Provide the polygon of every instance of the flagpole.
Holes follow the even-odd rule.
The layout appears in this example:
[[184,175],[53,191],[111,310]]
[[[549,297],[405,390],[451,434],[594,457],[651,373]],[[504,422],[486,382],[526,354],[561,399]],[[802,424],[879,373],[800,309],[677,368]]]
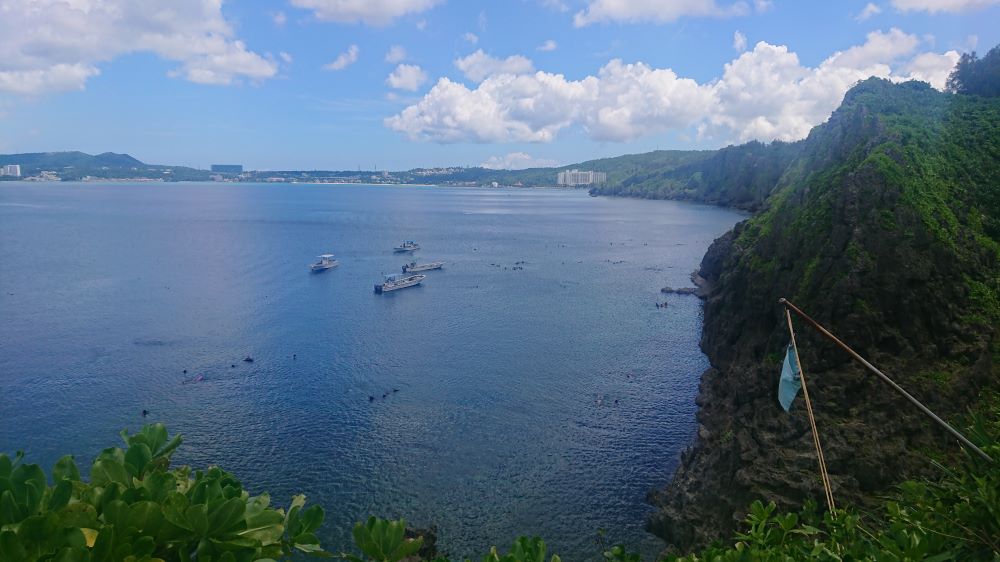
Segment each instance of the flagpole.
[[831,514],[835,514],[835,506],[830,479],[827,471],[824,457],[811,403],[801,362],[798,354],[794,331],[790,313],[786,308],[786,319],[791,338],[792,347],[795,358],[804,398],[807,410],[807,415],[810,425],[819,465],[821,478],[829,510]]
[[988,462],[993,463],[993,459],[963,435],[925,406],[878,369],[801,310],[784,298],[780,298],[779,303],[785,306],[787,316],[790,310],[793,311],[821,334],[850,355],[870,371],[879,377],[913,404],[925,414],[955,437],[962,443]]

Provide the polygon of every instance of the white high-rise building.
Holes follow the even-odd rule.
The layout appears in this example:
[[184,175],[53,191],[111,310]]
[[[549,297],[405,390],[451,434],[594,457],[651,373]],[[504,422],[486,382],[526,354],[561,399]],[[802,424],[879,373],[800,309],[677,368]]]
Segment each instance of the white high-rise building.
[[21,176],[21,170],[20,165],[13,164],[15,165],[6,165],[0,168],[0,175],[19,177]]
[[607,182],[607,175],[605,172],[587,171],[580,171],[575,169],[573,170],[559,172],[557,178],[557,184],[570,186],[589,185],[603,183]]

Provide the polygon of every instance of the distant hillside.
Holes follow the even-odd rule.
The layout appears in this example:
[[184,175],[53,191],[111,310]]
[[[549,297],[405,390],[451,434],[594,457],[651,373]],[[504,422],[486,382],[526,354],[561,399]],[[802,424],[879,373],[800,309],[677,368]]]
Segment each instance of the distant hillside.
[[43,171],[55,172],[60,178],[66,181],[78,180],[88,177],[107,179],[126,179],[130,178],[161,179],[165,181],[196,181],[209,179],[209,172],[181,166],[170,166],[147,164],[127,154],[120,154],[108,152],[96,155],[92,155],[77,151],[63,152],[29,153],[0,155],[0,165],[19,164],[24,177],[37,175]]

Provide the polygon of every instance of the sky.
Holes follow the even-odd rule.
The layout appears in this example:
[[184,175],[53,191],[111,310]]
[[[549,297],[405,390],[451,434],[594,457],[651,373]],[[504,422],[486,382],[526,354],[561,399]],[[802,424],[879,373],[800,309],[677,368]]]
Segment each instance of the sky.
[[562,165],[600,157],[662,149],[710,149],[747,141],[798,140],[829,117],[853,83],[870,76],[925,80],[940,89],[961,52],[984,53],[1000,42],[1000,0],[883,0],[879,1],[729,0],[5,0],[0,3],[0,153],[61,151],[124,152],[150,163],[207,167],[214,163],[238,163],[250,169],[404,169],[439,166],[524,167]]

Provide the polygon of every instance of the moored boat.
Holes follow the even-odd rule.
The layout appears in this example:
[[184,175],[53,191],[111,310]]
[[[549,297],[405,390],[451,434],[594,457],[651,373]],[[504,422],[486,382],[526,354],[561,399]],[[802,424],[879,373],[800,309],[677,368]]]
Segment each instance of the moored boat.
[[402,273],[411,273],[424,271],[441,269],[446,262],[441,261],[419,264],[414,261],[410,263],[402,266]]
[[339,261],[335,259],[333,254],[325,254],[318,256],[319,261],[309,265],[312,272],[320,272],[339,266]]
[[408,276],[392,275],[387,275],[383,282],[374,286],[375,293],[379,294],[418,285],[427,275],[417,274]]
[[394,252],[412,252],[417,250],[421,247],[414,241],[410,240],[406,240],[400,245],[394,248]]

